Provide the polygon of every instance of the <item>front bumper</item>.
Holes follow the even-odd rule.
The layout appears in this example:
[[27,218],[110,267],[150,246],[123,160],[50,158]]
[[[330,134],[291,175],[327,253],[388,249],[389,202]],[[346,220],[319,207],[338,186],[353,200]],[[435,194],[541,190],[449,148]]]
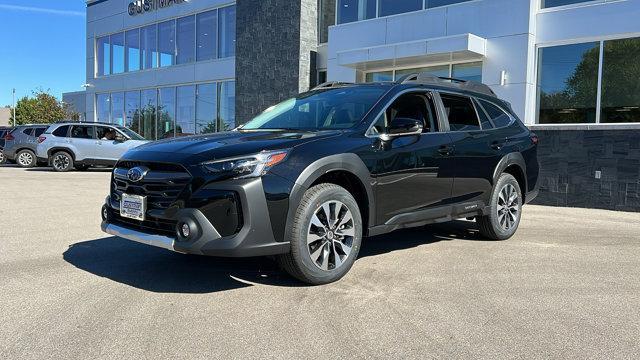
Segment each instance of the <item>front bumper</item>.
[[[165,231],[154,231],[154,229],[137,227],[118,220],[119,216],[118,204],[113,202],[109,196],[103,208],[107,213],[103,215],[102,230],[106,233],[133,241],[174,251],[179,253],[229,257],[247,257],[273,255],[287,253],[290,248],[289,243],[276,242],[274,238],[261,179],[251,180],[206,186],[201,192],[226,190],[235,192],[239,197],[242,210],[242,228],[234,235],[222,236],[213,223],[221,224],[205,216],[207,207],[193,208],[186,207],[178,210],[166,211],[164,215],[170,222],[176,224],[174,234],[170,234]],[[179,230],[185,223],[189,226],[190,234],[189,238],[184,238]]]

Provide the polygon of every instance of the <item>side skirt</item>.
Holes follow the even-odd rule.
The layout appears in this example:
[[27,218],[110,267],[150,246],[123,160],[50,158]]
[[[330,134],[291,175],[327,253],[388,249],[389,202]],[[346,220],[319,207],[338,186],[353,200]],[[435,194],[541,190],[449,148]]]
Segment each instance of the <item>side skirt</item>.
[[485,214],[489,209],[483,201],[475,201],[465,203],[442,206],[403,214],[396,215],[384,224],[368,228],[368,236],[375,236],[391,232],[400,229],[418,227],[434,223],[439,223],[448,222],[456,219],[472,217]]

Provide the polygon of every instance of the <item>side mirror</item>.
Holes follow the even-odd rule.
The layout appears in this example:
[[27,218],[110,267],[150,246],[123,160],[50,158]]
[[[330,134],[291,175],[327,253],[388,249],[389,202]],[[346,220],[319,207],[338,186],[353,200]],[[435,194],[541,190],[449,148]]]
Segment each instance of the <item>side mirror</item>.
[[422,133],[424,126],[422,122],[418,120],[410,118],[397,118],[393,120],[386,133],[381,135],[381,140],[388,141],[394,138],[404,136],[417,135]]

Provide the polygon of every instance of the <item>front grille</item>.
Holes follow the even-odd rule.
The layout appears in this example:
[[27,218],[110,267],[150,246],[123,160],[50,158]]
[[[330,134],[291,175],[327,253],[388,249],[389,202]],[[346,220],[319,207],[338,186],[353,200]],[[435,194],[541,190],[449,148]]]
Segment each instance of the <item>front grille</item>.
[[[147,210],[165,210],[174,204],[182,193],[189,187],[192,177],[182,166],[174,164],[154,163],[146,163],[126,161],[120,161],[114,170],[112,189],[112,196],[114,200],[119,202],[123,193],[131,195],[138,195],[147,197]],[[149,168],[148,172],[142,180],[138,182],[133,182],[127,178],[127,174],[128,170],[137,166],[143,166]]]

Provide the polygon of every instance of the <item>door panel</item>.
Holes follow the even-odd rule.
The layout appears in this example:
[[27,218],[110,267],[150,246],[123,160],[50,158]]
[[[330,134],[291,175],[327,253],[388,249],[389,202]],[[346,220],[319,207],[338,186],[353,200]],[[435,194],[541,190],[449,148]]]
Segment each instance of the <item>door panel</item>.
[[373,128],[374,133],[383,133],[393,122],[394,118],[409,118],[424,122],[424,132],[421,134],[399,137],[386,141],[376,138],[373,142],[369,159],[373,158],[372,176],[375,180],[377,225],[384,224],[395,216],[421,210],[447,202],[451,195],[453,180],[448,152],[441,151],[449,147],[451,140],[446,133],[438,132],[436,112],[431,96],[423,91],[402,94],[380,117]]
[[118,160],[129,148],[127,141],[120,141],[116,140],[117,135],[124,137],[117,129],[106,126],[97,126],[96,155],[96,159],[101,160]]
[[88,125],[74,125],[71,129],[70,136],[66,140],[74,151],[76,156],[76,160],[92,159],[95,154],[95,139],[94,126]]

